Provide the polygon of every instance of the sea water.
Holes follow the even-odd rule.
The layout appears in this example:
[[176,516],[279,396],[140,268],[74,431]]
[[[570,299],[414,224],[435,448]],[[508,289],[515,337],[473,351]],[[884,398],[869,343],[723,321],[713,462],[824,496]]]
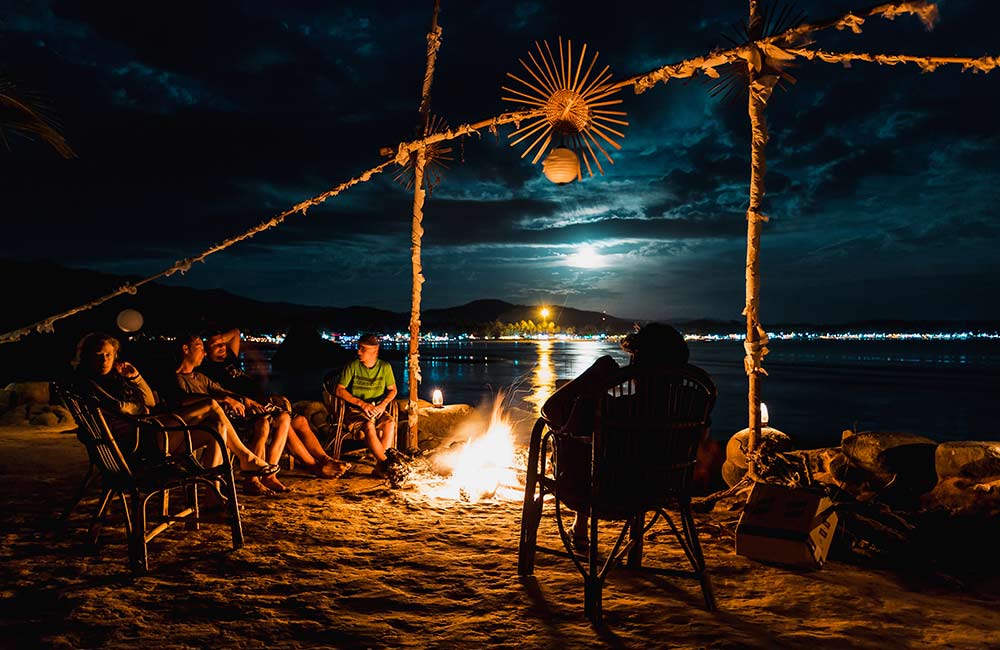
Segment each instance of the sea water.
[[[837,445],[844,429],[906,431],[941,440],[1000,440],[995,407],[1000,401],[1000,342],[994,340],[922,341],[773,340],[764,364],[769,374],[763,378],[762,398],[769,408],[770,425],[791,435],[802,446]],[[421,398],[430,401],[432,390],[441,389],[446,403],[484,404],[502,390],[511,406],[534,413],[560,382],[575,377],[599,357],[607,354],[626,364],[627,356],[614,341],[466,341],[421,344]],[[747,425],[747,379],[744,373],[742,342],[690,342],[691,362],[709,372],[717,385],[718,400],[712,416],[712,436],[722,441]],[[272,375],[271,389],[285,391],[293,399],[319,399],[323,370],[314,372]],[[402,395],[408,391],[405,349],[385,344],[384,356],[389,357]]]

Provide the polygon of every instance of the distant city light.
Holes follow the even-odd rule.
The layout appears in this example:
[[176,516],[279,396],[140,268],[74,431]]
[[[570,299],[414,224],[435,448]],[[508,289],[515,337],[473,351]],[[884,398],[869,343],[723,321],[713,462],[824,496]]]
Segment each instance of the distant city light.
[[[853,332],[821,332],[780,331],[767,333],[769,340],[806,341],[941,341],[1000,340],[1000,332],[883,332],[875,331]],[[539,332],[533,333],[522,332],[490,337],[479,336],[471,333],[450,334],[446,333],[427,332],[420,335],[420,341],[426,343],[443,343],[451,341],[478,340],[528,341],[545,340],[568,341],[619,340],[623,335],[607,334],[576,334]],[[698,342],[739,342],[744,340],[745,332],[707,334],[684,334],[684,340]],[[285,333],[244,333],[243,338],[249,342],[274,345],[280,345],[286,337]],[[356,345],[360,334],[323,331],[321,337],[349,348]],[[380,336],[382,343],[395,344],[407,343],[410,337],[408,332],[397,332]]]

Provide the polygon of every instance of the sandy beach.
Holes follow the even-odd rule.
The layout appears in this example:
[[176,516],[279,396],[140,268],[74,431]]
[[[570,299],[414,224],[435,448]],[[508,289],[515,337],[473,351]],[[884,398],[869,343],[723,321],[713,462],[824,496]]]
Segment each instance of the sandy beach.
[[[713,575],[720,611],[708,613],[695,582],[613,572],[605,592],[606,629],[594,629],[583,616],[582,581],[567,561],[540,555],[534,579],[519,579],[516,572],[519,502],[466,503],[436,500],[412,490],[395,491],[368,476],[365,464],[341,481],[316,480],[295,469],[281,474],[294,491],[277,498],[242,499],[246,547],[231,552],[226,527],[211,526],[190,534],[178,527],[150,542],[151,575],[133,579],[126,570],[124,537],[121,528],[108,526],[98,553],[86,549],[83,527],[96,499],[85,500],[62,533],[54,523],[86,469],[85,451],[72,434],[42,427],[0,427],[0,497],[4,503],[0,604],[0,648],[593,648],[775,648],[998,647],[1000,583],[992,578],[972,584],[912,567],[906,571],[833,560],[820,570],[806,571],[764,565],[735,555],[732,536],[723,531],[736,517],[724,500],[711,513],[698,515],[706,557]],[[667,534],[650,539],[646,556],[651,563],[683,561],[680,551]],[[545,518],[539,536],[552,547],[556,544],[554,520]]]

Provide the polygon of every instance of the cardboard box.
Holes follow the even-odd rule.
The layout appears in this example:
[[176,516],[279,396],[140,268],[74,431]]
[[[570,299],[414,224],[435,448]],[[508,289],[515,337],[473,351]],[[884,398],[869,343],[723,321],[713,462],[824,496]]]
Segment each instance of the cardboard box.
[[752,489],[736,530],[736,554],[761,561],[815,568],[821,567],[826,561],[838,520],[830,499],[820,493],[807,490],[757,482]]

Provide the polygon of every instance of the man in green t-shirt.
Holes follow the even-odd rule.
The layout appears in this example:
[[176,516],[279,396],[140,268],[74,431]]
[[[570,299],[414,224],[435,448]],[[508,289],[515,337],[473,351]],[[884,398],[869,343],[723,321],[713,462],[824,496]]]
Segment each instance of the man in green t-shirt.
[[346,417],[364,420],[365,443],[377,460],[372,474],[381,477],[386,475],[388,451],[395,447],[396,429],[396,420],[388,415],[387,408],[398,394],[391,365],[378,358],[380,340],[373,334],[366,334],[358,340],[358,359],[351,362],[343,369],[336,390],[336,396],[344,400],[350,407]]

